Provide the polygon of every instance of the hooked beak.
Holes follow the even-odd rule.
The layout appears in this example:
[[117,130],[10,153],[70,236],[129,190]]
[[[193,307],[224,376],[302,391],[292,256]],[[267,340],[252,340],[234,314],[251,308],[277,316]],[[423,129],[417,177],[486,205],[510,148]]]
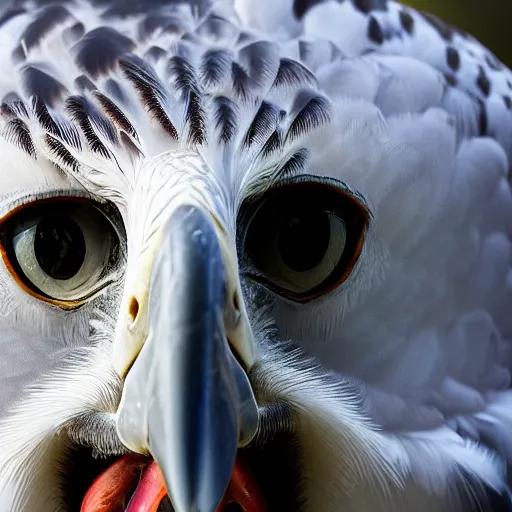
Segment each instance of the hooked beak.
[[238,447],[246,445],[255,434],[258,423],[257,405],[247,375],[238,360],[248,369],[253,363],[252,336],[242,299],[233,301],[233,296],[240,293],[234,246],[228,242],[227,234],[215,223],[210,215],[199,206],[181,206],[174,210],[161,232],[151,265],[141,265],[141,283],[147,276],[148,290],[138,300],[137,314],[147,323],[145,328],[126,330],[116,341],[114,347],[114,366],[125,382],[117,417],[118,434],[125,445],[133,451],[151,454],[161,468],[173,506],[179,512],[192,511],[214,511],[222,498],[231,476]]

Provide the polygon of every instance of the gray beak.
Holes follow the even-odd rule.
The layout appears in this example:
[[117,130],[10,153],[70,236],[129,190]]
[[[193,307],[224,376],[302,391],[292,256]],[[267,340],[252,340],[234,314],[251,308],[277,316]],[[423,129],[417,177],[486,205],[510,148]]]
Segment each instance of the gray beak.
[[216,230],[207,213],[195,206],[182,206],[175,210],[164,227],[161,244],[152,268],[149,296],[149,335],[126,378],[122,401],[118,413],[118,433],[127,446],[144,445],[161,468],[173,506],[179,512],[210,512],[216,509],[230,480],[238,447],[246,444],[254,435],[258,422],[257,406],[247,375],[234,356],[227,337],[227,323],[231,319],[226,272]]

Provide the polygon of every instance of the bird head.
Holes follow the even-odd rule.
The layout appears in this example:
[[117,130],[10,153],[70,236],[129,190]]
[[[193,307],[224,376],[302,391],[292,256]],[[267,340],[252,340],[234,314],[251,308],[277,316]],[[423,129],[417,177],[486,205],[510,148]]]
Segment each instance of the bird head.
[[[75,445],[89,447],[95,457],[115,457],[129,451],[156,459],[176,510],[211,510],[221,501],[239,452],[262,451],[276,436],[291,446],[297,434],[310,438],[309,430],[323,424],[334,436],[338,427],[351,446],[336,464],[344,466],[357,451],[382,466],[374,446],[362,447],[358,429],[373,430],[366,416],[356,416],[357,389],[316,362],[286,331],[307,314],[305,337],[315,336],[320,324],[313,316],[329,317],[333,296],[349,302],[342,290],[359,271],[371,233],[370,210],[365,198],[337,177],[311,172],[309,145],[317,145],[336,116],[328,99],[312,86],[304,90],[302,80],[314,82],[308,71],[298,63],[283,62],[302,78],[284,88],[290,98],[241,103],[223,96],[212,99],[175,130],[168,117],[153,119],[146,139],[108,98],[97,91],[89,97],[73,95],[51,109],[36,99],[25,107],[16,102],[4,113],[5,123],[24,125],[34,152],[4,141],[29,164],[20,171],[20,181],[44,160],[46,168],[35,190],[16,190],[2,219],[3,260],[11,319],[16,318],[13,336],[44,337],[47,366],[37,375],[15,371],[12,379],[27,379],[13,390],[1,435],[11,447],[2,459],[2,484],[13,489],[15,507],[24,510],[45,497],[51,507],[70,498],[54,494],[68,461],[76,457]],[[144,61],[131,56],[119,61],[119,70],[145,124],[156,107],[145,98],[157,91],[156,76]],[[192,101],[193,90],[205,87],[194,75],[182,101],[188,109],[198,108]],[[316,412],[307,404],[319,393],[327,402]],[[330,410],[337,395],[347,398],[339,403],[345,412]],[[294,488],[295,473],[288,478],[287,500]],[[72,476],[68,494],[77,493],[76,476]],[[335,328],[329,319],[322,336]],[[203,119],[197,126],[190,122],[195,114]],[[176,56],[176,67],[188,64]],[[273,464],[270,460],[259,463],[264,469]]]
[[[300,429],[305,437],[316,422],[307,402],[320,392],[330,403],[338,393],[346,398],[347,415],[339,415],[342,436],[355,436],[347,453],[357,450],[359,425],[372,431],[366,417],[356,418],[355,388],[330,374],[281,331],[299,316],[320,314],[327,295],[340,295],[339,289],[360,266],[371,215],[363,196],[336,178],[306,173],[309,158],[303,140],[330,121],[329,101],[317,92],[300,93],[289,121],[275,105],[249,106],[246,111],[223,99],[219,116],[237,115],[243,125],[234,127],[232,136],[224,142],[217,124],[210,133],[201,134],[206,142],[145,155],[139,133],[126,134],[96,106],[70,97],[63,113],[73,119],[90,117],[89,108],[96,110],[112,135],[109,141],[92,123],[89,135],[71,123],[79,152],[61,134],[43,133],[49,176],[66,184],[65,194],[53,185],[49,194],[22,195],[3,217],[3,259],[18,304],[9,299],[21,331],[35,335],[47,325],[49,368],[29,384],[3,424],[2,436],[8,436],[13,450],[3,461],[4,478],[15,487],[16,506],[27,507],[46,493],[49,472],[58,480],[64,459],[74,457],[73,444],[91,447],[96,456],[111,456],[130,451],[154,458],[161,468],[176,510],[213,509],[222,497],[231,476],[237,453],[263,447],[275,437],[289,437],[290,444]],[[99,155],[89,148],[89,137],[105,148]],[[263,147],[273,134],[277,145],[265,154]],[[62,416],[42,412],[57,403]],[[48,324],[65,324],[59,337]],[[377,454],[360,447],[361,453],[377,461]],[[333,416],[328,402],[324,413]],[[207,147],[209,137],[218,147]]]
[[[179,6],[169,10],[164,32],[151,31],[151,17],[118,19],[120,34],[86,5],[72,13],[59,5],[51,24],[47,9],[9,26],[24,56],[1,112],[0,208],[1,302],[0,501],[0,511],[75,510],[94,478],[125,454],[138,471],[153,458],[160,470],[170,502],[177,512],[215,510],[229,485],[239,457],[248,463],[269,509],[342,510],[453,510],[475,494],[455,488],[458,479],[485,473],[487,485],[500,489],[503,467],[481,447],[466,444],[444,421],[454,406],[445,395],[447,376],[468,383],[455,349],[470,329],[490,327],[489,314],[481,313],[485,301],[498,323],[504,314],[497,301],[479,293],[482,283],[466,281],[467,274],[489,266],[480,253],[479,239],[498,200],[508,205],[505,152],[491,139],[462,140],[452,116],[441,106],[446,88],[441,73],[413,59],[375,56],[345,60],[322,40],[309,44],[318,61],[307,66],[287,41],[277,43],[261,37],[230,44],[238,20],[225,13],[198,18]],[[476,381],[492,375],[483,387],[498,385],[500,364],[481,360]],[[364,73],[366,86],[382,80],[375,93],[353,94],[352,82],[337,79]],[[42,20],[50,26],[35,47],[27,46],[27,30]],[[407,96],[410,68],[428,94]],[[500,283],[509,266],[501,265],[489,281]],[[109,489],[118,497],[123,475],[117,474]],[[482,165],[488,171],[484,186],[474,187]],[[210,22],[223,44],[211,43]],[[86,30],[74,27],[83,10]],[[498,198],[487,206],[481,198],[490,196]],[[480,197],[480,214],[471,208]],[[511,223],[500,219],[505,232]]]

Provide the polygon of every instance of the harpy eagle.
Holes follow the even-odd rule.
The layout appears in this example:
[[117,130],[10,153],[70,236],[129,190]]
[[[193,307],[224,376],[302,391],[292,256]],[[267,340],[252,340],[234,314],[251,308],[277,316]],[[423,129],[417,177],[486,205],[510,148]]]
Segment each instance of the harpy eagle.
[[0,512],[212,511],[217,510],[347,512],[460,512],[510,510],[507,469],[512,460],[512,394],[510,388],[512,325],[512,200],[509,177],[512,154],[512,73],[475,39],[429,15],[387,0],[243,0],[227,1],[101,0],[79,1],[15,0],[3,6],[0,21],[0,195]]

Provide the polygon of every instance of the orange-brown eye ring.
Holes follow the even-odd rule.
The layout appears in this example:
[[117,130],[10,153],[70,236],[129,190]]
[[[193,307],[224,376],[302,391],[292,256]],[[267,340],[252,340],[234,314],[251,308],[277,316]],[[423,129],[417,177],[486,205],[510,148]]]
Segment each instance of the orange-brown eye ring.
[[92,200],[80,197],[61,196],[41,199],[17,207],[0,219],[0,252],[7,269],[21,288],[29,294],[41,300],[66,309],[77,307],[110,283],[115,277],[120,251],[120,241],[117,231],[105,212]]
[[348,189],[343,183],[312,176],[303,176],[290,180],[266,192],[264,196],[249,202],[242,208],[241,219],[249,217],[243,243],[244,250],[252,264],[251,278],[255,279],[282,296],[299,303],[308,302],[328,293],[344,282],[351,273],[361,254],[370,218],[370,213],[362,198]]

